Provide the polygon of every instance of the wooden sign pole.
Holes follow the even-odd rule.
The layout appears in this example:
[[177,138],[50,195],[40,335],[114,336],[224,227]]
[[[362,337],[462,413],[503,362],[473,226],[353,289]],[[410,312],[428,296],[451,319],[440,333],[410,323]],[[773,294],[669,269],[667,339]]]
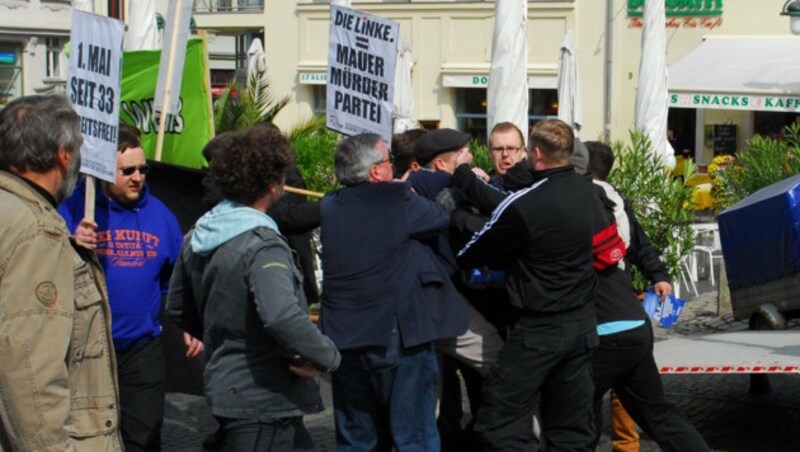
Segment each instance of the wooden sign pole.
[[86,175],[85,198],[85,213],[84,218],[94,221],[95,215],[95,178],[92,176]]

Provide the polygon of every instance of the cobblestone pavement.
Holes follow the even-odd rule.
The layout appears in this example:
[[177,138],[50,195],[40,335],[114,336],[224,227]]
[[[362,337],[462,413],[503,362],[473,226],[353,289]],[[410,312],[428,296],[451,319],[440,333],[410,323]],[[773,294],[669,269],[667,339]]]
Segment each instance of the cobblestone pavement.
[[[746,451],[795,452],[800,450],[800,375],[782,375],[770,377],[773,388],[771,393],[757,396],[749,394],[749,377],[745,375],[663,375],[663,382],[667,397],[694,423],[714,451]],[[202,438],[216,427],[201,397],[172,393],[167,395],[167,410],[164,427],[164,451],[200,451]],[[717,315],[717,292],[707,284],[700,286],[701,295],[689,300],[679,322],[670,330],[656,327],[657,340],[683,335],[707,334],[748,329],[746,322],[735,321],[730,314]],[[327,409],[322,413],[304,418],[307,426],[320,451],[335,451],[335,446],[329,383],[323,380],[321,386]],[[598,450],[610,451],[608,408],[605,409],[605,427]],[[660,447],[643,435],[641,443],[641,451],[658,451]],[[795,322],[790,325],[797,329],[800,325]]]

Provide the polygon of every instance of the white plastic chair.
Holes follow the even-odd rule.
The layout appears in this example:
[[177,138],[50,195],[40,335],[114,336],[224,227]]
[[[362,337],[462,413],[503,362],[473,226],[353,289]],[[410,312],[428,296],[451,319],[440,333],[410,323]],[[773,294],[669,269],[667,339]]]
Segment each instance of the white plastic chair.
[[700,256],[705,258],[701,261],[708,266],[708,275],[712,286],[716,286],[714,270],[714,261],[723,259],[720,243],[718,225],[715,223],[706,223],[692,226],[696,231],[695,240],[696,245],[690,252],[688,256],[688,263],[691,277],[694,281],[698,281],[698,267],[700,260]]
[[[699,295],[694,279],[692,277],[692,270],[689,261],[693,254],[691,253],[684,256],[680,259],[680,277],[682,285],[689,289],[693,292],[695,296]],[[676,296],[680,297],[681,296],[679,287],[676,291]]]

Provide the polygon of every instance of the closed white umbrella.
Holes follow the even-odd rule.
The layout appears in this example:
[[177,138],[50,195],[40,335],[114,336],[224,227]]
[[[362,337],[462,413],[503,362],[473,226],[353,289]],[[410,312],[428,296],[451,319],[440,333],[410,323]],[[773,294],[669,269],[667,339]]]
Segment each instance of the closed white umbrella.
[[125,51],[150,50],[159,49],[156,16],[155,0],[138,0],[130,3],[127,25],[127,30],[124,42]]
[[564,38],[560,51],[558,82],[558,118],[573,127],[576,132],[580,130],[582,123],[582,108],[580,88],[578,77],[578,73],[575,42],[572,31],[567,31]]
[[635,125],[648,136],[655,152],[666,166],[674,167],[675,163],[674,152],[667,139],[668,92],[667,84],[665,6],[664,1],[644,1],[641,57],[639,71],[639,81],[636,95],[635,112]]
[[418,127],[417,122],[412,119],[413,109],[413,87],[411,73],[413,65],[413,60],[410,46],[406,39],[401,37],[398,43],[398,47],[397,60],[395,69],[394,104],[394,110],[393,115],[394,119],[393,130],[394,133],[402,133],[408,130]]
[[266,58],[263,46],[261,40],[258,38],[254,38],[247,52],[248,56],[247,77],[248,81],[255,75],[264,71],[266,67]]
[[503,0],[495,2],[495,15],[490,73],[488,82],[487,111],[487,134],[495,124],[506,121],[514,123],[523,133],[527,143],[528,120],[527,52],[527,36],[526,32],[527,14],[527,0]]

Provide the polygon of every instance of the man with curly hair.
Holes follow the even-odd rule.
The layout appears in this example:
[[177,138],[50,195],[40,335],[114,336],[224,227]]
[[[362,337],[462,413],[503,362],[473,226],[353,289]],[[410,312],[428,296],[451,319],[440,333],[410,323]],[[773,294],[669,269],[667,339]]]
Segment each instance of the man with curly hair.
[[291,156],[289,144],[279,131],[256,126],[226,139],[224,151],[210,161],[210,171],[214,182],[226,199],[198,220],[196,227],[187,235],[171,281],[167,307],[167,316],[192,335],[202,337],[206,351],[205,390],[208,404],[223,429],[227,450],[291,450],[314,449],[313,441],[302,423],[302,415],[323,410],[319,387],[313,377],[321,371],[329,372],[338,368],[340,356],[331,340],[321,334],[308,318],[300,273],[295,265],[287,242],[266,212],[278,202]]

